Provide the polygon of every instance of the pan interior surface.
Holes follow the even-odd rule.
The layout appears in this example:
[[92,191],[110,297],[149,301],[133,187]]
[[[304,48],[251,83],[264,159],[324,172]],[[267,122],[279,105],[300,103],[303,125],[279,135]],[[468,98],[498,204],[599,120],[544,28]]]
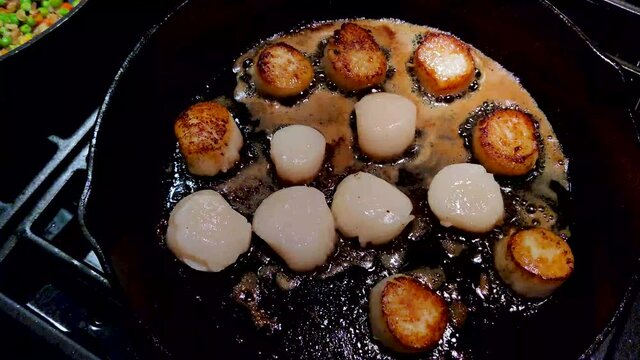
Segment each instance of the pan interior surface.
[[[404,1],[376,9],[362,1],[336,2],[213,2],[193,0],[167,20],[127,64],[102,113],[93,153],[91,193],[86,210],[88,227],[108,253],[128,299],[145,324],[158,336],[163,347],[178,358],[208,355],[247,358],[396,358],[370,340],[365,295],[381,275],[378,268],[353,268],[327,279],[303,282],[293,291],[282,294],[274,287],[254,286],[261,274],[247,275],[246,267],[255,268],[274,261],[271,257],[242,261],[225,273],[205,274],[191,271],[176,261],[161,241],[167,187],[172,180],[167,175],[167,160],[175,156],[175,141],[171,129],[176,115],[194,101],[229,92],[235,80],[229,70],[235,57],[267,36],[298,27],[300,23],[343,18],[393,18],[450,31],[514,72],[548,117],[571,163],[572,200],[567,203],[577,270],[561,290],[544,304],[512,301],[514,307],[537,308],[533,311],[470,312],[469,325],[452,332],[436,351],[415,357],[494,358],[576,358],[585,351],[617,311],[637,262],[639,226],[632,220],[639,215],[637,152],[632,124],[625,113],[624,90],[617,70],[604,61],[552,11],[540,3],[514,4],[498,1]],[[450,278],[471,259],[462,255],[443,267]],[[442,254],[441,244],[435,243],[432,248],[412,252]],[[185,193],[201,185],[185,181]],[[245,306],[240,306],[233,297],[243,297]],[[419,259],[425,266],[431,260]]]

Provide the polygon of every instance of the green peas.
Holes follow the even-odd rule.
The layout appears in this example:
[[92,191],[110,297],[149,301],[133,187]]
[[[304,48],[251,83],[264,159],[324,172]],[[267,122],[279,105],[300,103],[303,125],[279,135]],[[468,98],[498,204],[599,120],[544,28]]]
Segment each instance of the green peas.
[[46,17],[49,13],[49,12],[48,8],[44,7],[41,7],[38,9],[40,14],[44,17]]
[[6,1],[7,0],[0,0],[0,6],[1,6],[5,5]]
[[51,5],[50,6],[50,1],[48,0],[43,0],[41,4],[43,8],[47,8],[48,9]]
[[27,24],[22,24],[24,25],[20,26],[20,29],[23,34],[30,34],[32,30],[31,26],[30,26]]
[[8,16],[5,14],[4,13],[0,13],[0,21],[3,25],[8,23]]
[[58,14],[62,16],[64,16],[68,14],[69,12],[70,11],[66,8],[61,8],[58,10]]
[[[72,3],[72,4],[75,8],[80,2],[80,0],[74,0]],[[1,1],[3,0],[0,0]]]
[[55,7],[53,8],[58,8],[63,4],[63,0],[49,0],[50,6]]
[[31,7],[32,5],[30,0],[23,1],[21,0],[20,4],[20,8],[26,12],[31,10]]
[[26,22],[30,27],[34,27],[36,25],[36,21],[32,16],[28,16]]
[[14,13],[9,13],[11,14],[7,14],[7,23],[12,24],[19,25],[20,22],[16,14]]
[[5,48],[11,45],[12,44],[12,40],[10,37],[4,36],[0,38],[0,46],[4,47]]

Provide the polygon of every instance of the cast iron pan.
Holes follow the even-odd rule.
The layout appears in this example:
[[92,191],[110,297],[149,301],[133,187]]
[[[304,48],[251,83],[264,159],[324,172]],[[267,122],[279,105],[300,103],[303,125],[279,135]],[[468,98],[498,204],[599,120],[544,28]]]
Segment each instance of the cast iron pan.
[[[636,131],[626,106],[625,84],[618,68],[599,54],[568,21],[545,2],[518,2],[494,0],[458,1],[393,1],[381,6],[365,1],[221,1],[193,0],[184,4],[144,38],[124,64],[101,109],[90,158],[90,174],[79,213],[117,287],[167,355],[174,357],[333,359],[398,358],[371,342],[366,317],[366,295],[376,274],[355,268],[326,280],[312,280],[287,293],[269,289],[258,293],[269,316],[277,317],[278,326],[256,328],[248,311],[231,299],[231,289],[247,271],[256,271],[260,264],[255,257],[245,256],[232,268],[217,274],[195,272],[178,262],[162,243],[162,220],[166,218],[167,175],[176,147],[171,125],[179,112],[197,100],[231,93],[233,77],[228,74],[236,56],[267,36],[318,20],[360,17],[375,18],[396,18],[453,32],[514,72],[548,116],[570,160],[571,199],[563,204],[571,229],[577,268],[570,279],[555,295],[530,316],[508,312],[472,311],[463,329],[457,332],[457,343],[441,345],[435,353],[444,357],[504,359],[575,358],[589,355],[621,314],[638,264],[640,224],[640,157]],[[185,183],[181,197],[203,182]],[[444,271],[457,272],[455,264]],[[430,352],[416,358],[431,358]],[[254,250],[261,243],[254,239]]]

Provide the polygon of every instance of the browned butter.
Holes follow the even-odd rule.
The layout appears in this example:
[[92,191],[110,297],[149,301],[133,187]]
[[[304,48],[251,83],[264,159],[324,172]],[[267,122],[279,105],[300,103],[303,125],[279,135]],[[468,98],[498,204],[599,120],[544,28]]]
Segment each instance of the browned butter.
[[[538,120],[540,137],[545,144],[541,161],[544,165],[526,193],[515,189],[519,196],[538,207],[545,205],[541,198],[555,200],[557,195],[549,188],[550,181],[555,181],[568,188],[567,173],[568,163],[548,120],[533,98],[521,85],[516,77],[477,49],[471,47],[476,67],[481,73],[477,90],[468,93],[451,103],[437,102],[419,90],[410,72],[410,60],[417,45],[416,39],[421,35],[439,30],[395,20],[354,20],[359,25],[370,30],[378,42],[389,53],[389,67],[394,69],[394,73],[383,85],[384,91],[399,94],[413,101],[417,106],[417,127],[419,131],[415,141],[415,155],[394,163],[371,165],[359,160],[354,142],[354,130],[350,123],[357,96],[350,97],[321,84],[306,98],[291,107],[270,99],[265,99],[252,90],[251,83],[242,80],[245,71],[242,64],[248,59],[253,59],[261,45],[240,56],[235,63],[234,70],[238,75],[238,83],[234,93],[235,99],[246,105],[253,119],[259,120],[258,129],[270,134],[280,127],[291,124],[304,124],[318,129],[334,149],[330,162],[335,174],[360,170],[370,171],[392,183],[398,182],[398,170],[405,170],[415,175],[427,189],[433,176],[446,165],[470,161],[471,156],[459,133],[459,128],[471,112],[481,107],[484,102],[496,103],[500,106],[516,106],[532,115]],[[319,57],[319,44],[333,34],[344,21],[317,24],[303,29],[295,33],[273,38],[269,42],[283,41],[309,55]],[[545,217],[536,220],[544,225],[550,226],[554,223]],[[264,176],[268,176],[266,163],[263,163]],[[522,213],[525,224],[529,217]]]

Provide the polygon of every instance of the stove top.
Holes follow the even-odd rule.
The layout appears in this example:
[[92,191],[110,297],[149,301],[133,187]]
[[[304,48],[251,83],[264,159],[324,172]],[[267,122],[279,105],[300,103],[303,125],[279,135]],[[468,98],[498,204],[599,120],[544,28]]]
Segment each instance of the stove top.
[[[30,161],[10,158],[5,168],[11,174],[21,174],[0,188],[0,332],[3,336],[3,354],[9,354],[9,358],[41,358],[44,354],[49,359],[142,359],[162,357],[162,351],[123,305],[116,300],[115,290],[111,288],[77,220],[78,203],[86,178],[86,159],[97,110],[79,114],[75,113],[64,119],[65,127],[31,139]],[[590,1],[553,1],[556,5],[592,39],[594,43],[620,63],[630,80],[630,90],[636,94],[636,103],[631,105],[640,115],[640,49],[637,38],[640,33],[640,1],[596,0]],[[143,5],[134,0],[130,9],[108,8],[102,16],[110,16],[120,28],[117,46],[111,47],[113,61],[95,72],[105,83],[97,94],[106,93],[108,83],[115,75],[116,69],[144,31],[163,17],[179,1],[163,0]],[[635,303],[628,307],[626,316],[593,355],[592,359],[636,359],[640,357],[640,297],[636,297]],[[101,104],[101,96],[94,98],[94,108]]]

